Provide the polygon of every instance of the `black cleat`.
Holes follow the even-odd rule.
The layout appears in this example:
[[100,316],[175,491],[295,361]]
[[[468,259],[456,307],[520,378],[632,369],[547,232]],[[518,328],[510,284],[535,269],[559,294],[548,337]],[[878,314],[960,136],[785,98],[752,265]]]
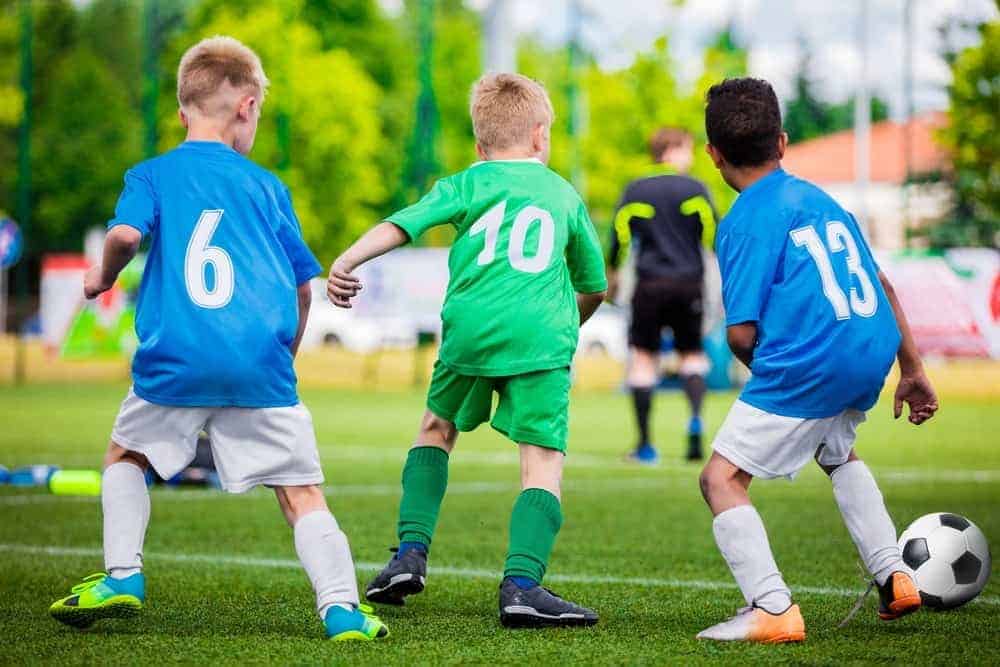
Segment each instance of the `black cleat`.
[[689,433],[688,438],[688,450],[686,458],[689,461],[699,461],[703,459],[702,450],[702,437],[700,433]]
[[598,623],[598,614],[592,610],[565,600],[546,588],[539,586],[526,590],[519,588],[511,579],[507,578],[500,584],[499,599],[500,622],[503,626],[509,628],[523,628],[589,626]]
[[[374,603],[396,605],[403,605],[406,596],[422,592],[425,586],[427,563],[427,553],[418,549],[410,549],[402,557],[394,556],[389,562],[375,577],[368,585],[365,594],[366,599]],[[391,551],[398,551],[394,547]]]

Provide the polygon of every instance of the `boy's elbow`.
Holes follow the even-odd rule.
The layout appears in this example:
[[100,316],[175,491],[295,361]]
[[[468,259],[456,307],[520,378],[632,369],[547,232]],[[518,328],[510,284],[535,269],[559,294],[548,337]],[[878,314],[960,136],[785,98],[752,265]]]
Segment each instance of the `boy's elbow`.
[[108,232],[108,240],[118,249],[123,252],[133,255],[137,253],[142,240],[142,233],[136,228],[126,225],[117,225]]
[[757,333],[756,325],[752,323],[746,323],[744,324],[734,325],[727,328],[727,341],[730,348],[736,355],[752,351],[756,345]]

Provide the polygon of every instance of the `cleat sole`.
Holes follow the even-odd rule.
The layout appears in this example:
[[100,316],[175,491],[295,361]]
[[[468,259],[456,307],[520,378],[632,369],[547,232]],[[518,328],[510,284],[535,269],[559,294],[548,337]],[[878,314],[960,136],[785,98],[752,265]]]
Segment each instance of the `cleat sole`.
[[599,619],[578,616],[566,617],[541,616],[531,614],[500,614],[501,626],[510,629],[542,628],[555,627],[582,627],[595,625]]
[[423,591],[425,587],[425,582],[423,577],[408,575],[398,575],[384,588],[368,589],[365,594],[366,599],[375,603],[399,606],[405,605],[405,596],[417,594]]
[[81,608],[64,605],[50,609],[50,615],[56,620],[64,624],[80,629],[87,629],[99,620],[113,618],[131,618],[137,616],[142,609],[142,604],[137,598],[124,596],[120,598],[115,598],[100,607]]
[[883,611],[879,611],[879,619],[886,621],[890,621],[898,619],[915,612],[922,606],[922,601],[919,595],[913,595],[894,600],[889,606],[889,614]]

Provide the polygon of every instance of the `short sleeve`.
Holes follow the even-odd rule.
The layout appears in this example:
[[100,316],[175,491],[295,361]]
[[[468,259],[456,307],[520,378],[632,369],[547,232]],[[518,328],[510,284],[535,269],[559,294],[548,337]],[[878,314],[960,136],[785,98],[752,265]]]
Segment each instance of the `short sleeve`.
[[278,230],[278,239],[292,265],[297,285],[301,285],[314,277],[322,271],[322,267],[302,237],[301,227],[291,202],[291,196],[287,189],[282,185],[277,202],[281,218]]
[[730,326],[743,323],[759,321],[778,267],[781,249],[769,247],[762,239],[743,233],[736,232],[719,236],[716,251],[721,272],[723,300],[726,313],[726,325]]
[[412,242],[429,229],[435,226],[454,222],[459,215],[464,213],[465,207],[461,197],[453,183],[448,178],[437,181],[430,191],[416,203],[389,216],[385,220],[399,226],[409,237]]
[[575,291],[584,294],[600,292],[607,289],[607,281],[602,248],[596,232],[585,207],[581,201],[575,222],[571,229],[571,237],[568,242],[566,257],[572,283]]
[[124,178],[124,188],[118,199],[114,216],[107,224],[108,229],[120,225],[126,225],[135,228],[145,236],[155,229],[158,213],[158,208],[154,189],[148,177],[138,169],[134,168],[127,171]]

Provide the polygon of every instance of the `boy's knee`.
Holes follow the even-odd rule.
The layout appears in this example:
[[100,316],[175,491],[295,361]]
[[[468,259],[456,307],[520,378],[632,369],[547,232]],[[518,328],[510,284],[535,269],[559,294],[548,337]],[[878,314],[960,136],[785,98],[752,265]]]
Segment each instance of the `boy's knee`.
[[317,484],[309,486],[289,486],[276,488],[280,503],[290,523],[293,523],[311,512],[328,509],[322,490]]
[[117,463],[125,462],[130,463],[138,467],[144,472],[149,468],[149,461],[143,454],[126,449],[115,443],[111,442],[105,455],[103,463],[103,468],[105,469]]
[[458,432],[455,424],[434,414],[427,410],[421,423],[421,427],[417,445],[422,446],[437,446],[450,453],[457,439]]

